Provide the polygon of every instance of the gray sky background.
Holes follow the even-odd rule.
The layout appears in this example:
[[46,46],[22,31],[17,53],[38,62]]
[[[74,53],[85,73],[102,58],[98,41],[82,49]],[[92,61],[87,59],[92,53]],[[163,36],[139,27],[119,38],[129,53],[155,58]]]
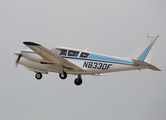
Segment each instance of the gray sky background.
[[[0,84],[0,120],[50,120],[54,119],[61,120],[126,120],[166,120],[166,65],[165,63],[166,55],[166,9],[164,0],[147,0],[145,1],[135,0],[53,0],[0,0],[0,53],[1,57]],[[21,43],[27,40],[37,42],[50,49],[56,46],[64,46],[82,49],[87,49],[90,45],[90,51],[113,56],[128,56],[146,37],[148,33],[151,34],[159,34],[160,37],[151,63],[163,71],[159,72],[149,70],[108,73],[106,77],[83,76],[83,84],[78,87],[74,85],[74,80],[76,76],[69,75],[67,79],[62,81],[57,73],[50,73],[44,76],[41,81],[37,81],[34,76],[35,74],[20,65],[16,70],[15,63],[16,57],[13,53],[17,51],[21,51],[25,46]]]

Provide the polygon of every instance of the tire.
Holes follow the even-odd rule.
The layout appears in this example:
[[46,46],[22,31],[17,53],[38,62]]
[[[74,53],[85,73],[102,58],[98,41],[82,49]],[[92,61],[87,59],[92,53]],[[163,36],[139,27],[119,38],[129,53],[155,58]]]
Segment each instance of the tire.
[[67,77],[67,73],[65,71],[61,74],[60,72],[59,77],[62,79],[66,79]]
[[36,79],[40,80],[42,77],[42,75],[39,71],[38,74],[37,72],[35,76],[36,78]]
[[80,78],[76,78],[74,82],[76,86],[77,85],[78,86],[82,84],[82,79]]

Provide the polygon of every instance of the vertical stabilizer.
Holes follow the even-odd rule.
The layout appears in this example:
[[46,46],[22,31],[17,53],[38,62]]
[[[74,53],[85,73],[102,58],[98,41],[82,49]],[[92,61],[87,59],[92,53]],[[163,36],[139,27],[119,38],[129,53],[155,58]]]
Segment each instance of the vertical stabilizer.
[[141,45],[138,46],[135,50],[129,57],[131,59],[135,59],[147,62],[148,63],[150,63],[151,60],[155,49],[155,47],[157,43],[159,36],[160,35],[148,35],[144,41],[143,41]]

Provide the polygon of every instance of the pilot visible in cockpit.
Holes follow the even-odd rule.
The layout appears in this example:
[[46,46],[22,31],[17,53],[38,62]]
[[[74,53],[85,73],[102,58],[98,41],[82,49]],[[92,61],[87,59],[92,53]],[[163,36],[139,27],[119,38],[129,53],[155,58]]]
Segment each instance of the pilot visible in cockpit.
[[66,51],[64,51],[62,50],[60,55],[66,55]]

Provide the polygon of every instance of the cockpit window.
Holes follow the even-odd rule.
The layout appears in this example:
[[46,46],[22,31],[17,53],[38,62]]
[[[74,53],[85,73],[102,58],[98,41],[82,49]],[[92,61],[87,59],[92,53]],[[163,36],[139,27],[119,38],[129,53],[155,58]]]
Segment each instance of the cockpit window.
[[67,50],[65,49],[54,49],[56,50],[52,51],[58,55],[62,55],[66,56],[67,54]]
[[77,57],[79,53],[78,51],[73,51],[69,50],[68,55],[69,56],[73,56]]
[[89,53],[86,53],[82,52],[80,56],[80,57],[87,58],[89,55]]

